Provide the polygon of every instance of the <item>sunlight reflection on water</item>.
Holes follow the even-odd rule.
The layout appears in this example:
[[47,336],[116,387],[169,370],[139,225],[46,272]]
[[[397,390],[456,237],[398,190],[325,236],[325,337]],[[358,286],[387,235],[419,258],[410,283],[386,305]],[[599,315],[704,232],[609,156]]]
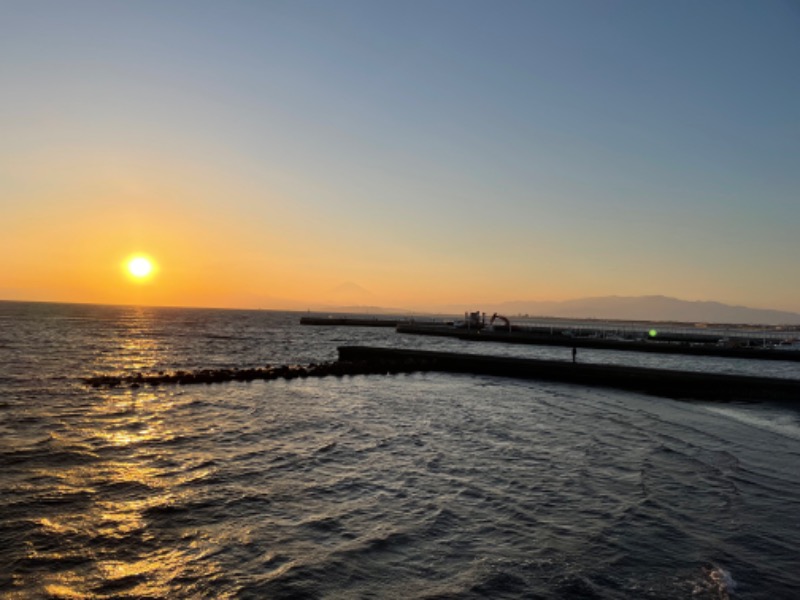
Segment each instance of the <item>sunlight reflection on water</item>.
[[[198,501],[198,489],[195,484],[214,474],[209,454],[171,455],[170,445],[178,438],[195,435],[194,427],[177,419],[174,412],[188,401],[177,394],[132,393],[128,390],[98,395],[82,417],[66,423],[63,430],[51,436],[51,443],[71,451],[68,464],[38,469],[38,478],[57,482],[51,489],[52,498],[82,498],[69,509],[36,519],[35,523],[44,539],[60,540],[52,549],[29,548],[25,559],[37,563],[70,564],[69,568],[45,577],[42,586],[47,595],[56,598],[81,598],[114,597],[115,588],[124,588],[126,597],[169,597],[175,594],[176,581],[210,581],[219,570],[218,564],[209,556],[217,542],[187,535],[183,542],[178,539],[165,546],[157,541],[151,530],[153,515]],[[130,553],[127,561],[119,558]]]
[[[609,390],[481,377],[424,374],[102,390],[81,386],[78,378],[89,373],[299,363],[333,359],[339,342],[416,347],[424,342],[385,331],[302,329],[294,316],[247,312],[69,308],[74,317],[47,322],[39,313],[21,325],[32,341],[13,356],[31,375],[7,382],[0,417],[9,421],[0,440],[2,470],[0,502],[0,593],[12,598],[271,597],[526,597],[628,597],[713,599],[713,591],[695,583],[704,579],[703,563],[721,562],[740,585],[741,598],[768,600],[769,594],[751,593],[766,576],[774,590],[790,590],[798,582],[782,549],[798,546],[797,532],[785,526],[797,495],[797,438],[785,434],[793,416],[780,408],[685,404]],[[436,349],[556,357],[553,350],[470,347],[436,339]],[[586,352],[578,360],[638,361],[637,357]]]

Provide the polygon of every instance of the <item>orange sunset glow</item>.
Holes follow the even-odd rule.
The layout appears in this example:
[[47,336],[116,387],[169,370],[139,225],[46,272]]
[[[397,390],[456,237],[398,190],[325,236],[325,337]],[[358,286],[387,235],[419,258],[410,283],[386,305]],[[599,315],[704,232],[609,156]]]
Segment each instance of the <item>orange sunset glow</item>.
[[[10,93],[2,97],[0,236],[0,299],[296,310],[361,306],[444,312],[476,306],[531,313],[543,310],[532,304],[599,297],[664,296],[800,312],[800,290],[795,273],[798,171],[789,158],[798,94],[785,76],[798,39],[781,9],[751,10],[769,36],[760,37],[751,17],[740,20],[741,35],[716,28],[665,54],[687,22],[681,16],[661,32],[655,20],[613,22],[624,34],[604,37],[592,17],[553,6],[520,6],[518,19],[472,14],[445,2],[439,13],[411,19],[425,43],[408,45],[408,37],[381,29],[386,20],[380,4],[363,13],[363,39],[335,19],[311,18],[300,7],[244,2],[222,19],[134,3],[101,10],[75,9],[83,33],[75,36],[58,15],[74,13],[56,2],[49,13],[20,2],[2,42],[8,45]],[[580,45],[566,55],[550,32],[557,30]],[[141,33],[151,26],[162,51],[156,53]],[[74,64],[75,77],[65,78],[54,65]],[[774,65],[734,74],[733,65]],[[597,47],[606,47],[605,61],[595,65]],[[316,23],[327,23],[329,36],[313,31]],[[751,90],[764,90],[760,111]],[[282,10],[299,13],[282,25]],[[339,13],[321,2],[314,11]],[[150,261],[132,264],[134,251]],[[641,45],[624,36],[644,36]],[[108,55],[98,64],[98,47]],[[392,74],[377,82],[374,73]]]

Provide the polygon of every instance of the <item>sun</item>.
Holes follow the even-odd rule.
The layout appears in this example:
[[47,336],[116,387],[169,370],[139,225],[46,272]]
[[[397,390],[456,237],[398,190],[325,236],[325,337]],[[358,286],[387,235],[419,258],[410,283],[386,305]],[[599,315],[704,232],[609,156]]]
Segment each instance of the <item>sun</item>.
[[126,268],[129,275],[136,280],[144,280],[150,277],[154,272],[154,263],[148,257],[137,255],[129,259],[126,264]]

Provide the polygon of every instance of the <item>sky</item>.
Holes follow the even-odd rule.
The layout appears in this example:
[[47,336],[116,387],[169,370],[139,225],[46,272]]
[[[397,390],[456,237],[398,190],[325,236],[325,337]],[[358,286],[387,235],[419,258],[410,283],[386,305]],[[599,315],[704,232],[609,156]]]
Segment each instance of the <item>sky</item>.
[[[463,303],[465,309],[505,301],[654,294],[800,312],[800,3],[796,0],[504,0],[361,0],[92,1],[0,0],[0,299],[251,308],[288,308],[349,303],[420,309]],[[137,253],[149,255],[157,269],[138,282],[125,273],[125,260]]]

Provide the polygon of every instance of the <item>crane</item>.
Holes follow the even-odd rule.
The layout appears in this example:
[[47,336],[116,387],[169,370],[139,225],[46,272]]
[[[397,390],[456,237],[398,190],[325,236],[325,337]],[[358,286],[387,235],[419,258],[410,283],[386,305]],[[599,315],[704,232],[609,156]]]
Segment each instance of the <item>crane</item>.
[[508,318],[497,313],[494,313],[490,320],[489,325],[491,327],[495,321],[499,319],[504,322],[509,332],[511,332],[511,324]]

